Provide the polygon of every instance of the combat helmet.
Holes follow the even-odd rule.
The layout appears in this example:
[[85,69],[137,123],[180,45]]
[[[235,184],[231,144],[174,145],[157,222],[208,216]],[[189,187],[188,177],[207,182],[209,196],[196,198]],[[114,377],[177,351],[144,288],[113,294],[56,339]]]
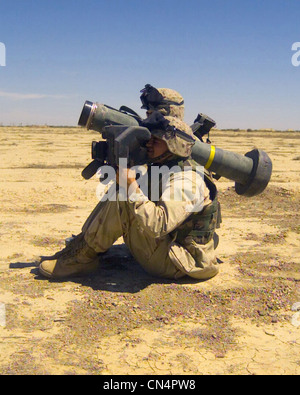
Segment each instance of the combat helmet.
[[142,94],[140,98],[142,102],[142,109],[145,109],[150,112],[158,111],[165,116],[175,117],[183,121],[184,117],[184,100],[182,96],[176,91],[172,89],[166,88],[155,88],[149,84],[147,84],[144,89],[140,90]]
[[168,151],[177,157],[183,158],[187,158],[191,155],[192,149],[196,141],[192,129],[186,123],[179,119],[175,117],[167,116],[163,116],[159,111],[155,111],[145,120],[143,122],[143,126],[148,128],[153,136],[161,139],[167,143]]

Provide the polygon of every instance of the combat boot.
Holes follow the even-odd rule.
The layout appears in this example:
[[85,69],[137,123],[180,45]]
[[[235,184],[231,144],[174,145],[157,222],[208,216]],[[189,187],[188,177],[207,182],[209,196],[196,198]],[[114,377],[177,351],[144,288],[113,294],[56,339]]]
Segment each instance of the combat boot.
[[96,270],[98,266],[98,255],[86,242],[82,233],[71,239],[64,249],[51,256],[42,256],[40,261],[39,270],[42,275],[48,278],[54,279],[58,279],[86,274]]

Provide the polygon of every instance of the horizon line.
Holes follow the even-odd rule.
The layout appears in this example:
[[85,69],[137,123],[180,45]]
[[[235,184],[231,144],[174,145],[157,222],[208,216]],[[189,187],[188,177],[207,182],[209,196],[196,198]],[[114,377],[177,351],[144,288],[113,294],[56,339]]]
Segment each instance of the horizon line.
[[[253,131],[253,132],[257,131],[276,132],[300,132],[300,129],[286,129],[264,128],[213,128],[212,127],[211,131],[232,131],[236,132],[241,131],[249,132]],[[46,127],[55,128],[75,128],[82,129],[86,130],[87,129],[79,125],[62,125],[40,124],[9,124],[5,124],[5,125],[0,123],[0,128],[7,127],[15,127],[19,128],[23,127],[28,128],[32,127],[33,128],[48,128]]]

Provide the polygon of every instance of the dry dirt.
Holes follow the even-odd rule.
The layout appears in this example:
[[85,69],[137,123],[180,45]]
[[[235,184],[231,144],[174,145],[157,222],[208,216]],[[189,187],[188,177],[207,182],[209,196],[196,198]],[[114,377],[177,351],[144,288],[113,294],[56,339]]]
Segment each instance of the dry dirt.
[[218,250],[220,274],[208,282],[182,281],[162,281],[146,274],[131,257],[120,239],[105,258],[96,274],[63,282],[48,281],[39,276],[36,264],[40,255],[50,255],[64,246],[64,239],[80,232],[81,225],[97,202],[96,189],[98,182],[96,178],[86,182],[81,176],[81,171],[90,160],[90,142],[99,139],[99,134],[75,128],[26,127],[0,127],[1,174],[0,185],[1,212],[0,225],[0,304],[5,307],[6,326],[0,324],[0,374],[22,375],[87,374],[182,375],[221,374],[249,375],[256,374],[296,375],[300,373],[300,328],[296,319],[298,313],[290,309],[296,302],[300,302],[300,223],[299,218],[300,176],[300,132],[240,131],[214,131],[211,138],[216,146],[243,154],[257,147],[265,150],[271,157],[274,166],[272,180],[264,193],[254,198],[239,197],[234,191],[234,182],[222,178],[218,181],[223,219]]

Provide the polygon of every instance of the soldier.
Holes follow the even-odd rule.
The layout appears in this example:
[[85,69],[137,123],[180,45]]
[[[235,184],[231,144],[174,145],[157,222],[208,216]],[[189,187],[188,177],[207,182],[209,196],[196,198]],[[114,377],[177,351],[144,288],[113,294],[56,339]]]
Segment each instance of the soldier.
[[[158,112],[154,112],[143,123],[151,132],[152,136],[147,145],[149,168],[146,177],[151,180],[151,175],[156,168],[163,165],[176,170],[171,174],[162,174],[159,181],[148,182],[151,190],[147,195],[137,182],[135,171],[120,167],[117,174],[117,181],[120,186],[115,200],[108,200],[100,202],[82,227],[82,232],[77,236],[61,251],[50,257],[42,257],[39,269],[41,274],[49,278],[55,279],[84,274],[97,268],[99,259],[98,254],[106,252],[121,235],[133,256],[146,271],[152,275],[172,279],[178,279],[187,275],[193,278],[204,280],[214,277],[218,272],[213,240],[217,218],[217,191],[212,181],[204,173],[200,178],[194,162],[189,158],[195,141],[191,128],[180,119],[168,115],[164,116]],[[183,187],[183,179],[188,181],[188,188]],[[127,199],[120,199],[122,191],[126,194]],[[181,107],[170,103],[164,103],[169,106]],[[152,197],[157,194],[157,200]],[[125,184],[125,190],[121,188]]]
[[[184,122],[184,100],[181,94],[175,90],[167,88],[156,88],[149,84],[146,84],[144,89],[141,90],[142,95],[140,97],[142,104],[142,109],[146,109],[146,115],[149,116],[155,111],[159,112],[165,116],[171,116],[179,119]],[[218,213],[217,224],[216,228],[220,228],[220,224],[222,223],[221,206],[219,201],[218,204]],[[213,178],[213,174],[209,170],[204,169],[205,177],[210,182],[214,184]],[[219,237],[216,232],[214,235],[214,244],[215,250],[218,246],[219,242]],[[209,136],[208,135],[206,142],[210,144]],[[199,138],[194,135],[196,142]],[[216,177],[214,178],[218,179],[221,177]],[[200,139],[203,142],[202,136]]]

